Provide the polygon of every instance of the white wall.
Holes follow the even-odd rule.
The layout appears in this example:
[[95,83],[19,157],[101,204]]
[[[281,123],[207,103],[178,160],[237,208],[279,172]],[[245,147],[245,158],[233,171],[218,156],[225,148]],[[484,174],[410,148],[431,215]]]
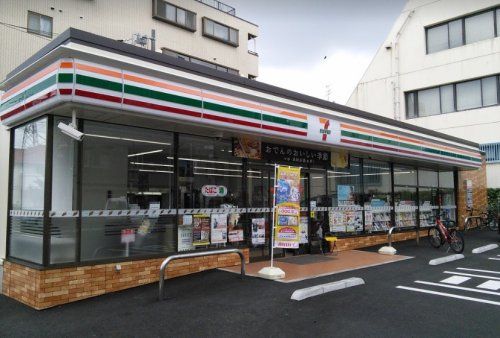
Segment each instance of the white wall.
[[0,126],[0,196],[0,265],[2,264],[3,260],[6,256],[6,249],[7,227],[7,214],[8,192],[8,175],[9,169],[8,160],[10,141],[10,132],[6,130],[3,126]]
[[[425,27],[434,24],[499,5],[498,0],[409,0],[406,6],[349,99],[347,105],[391,118],[399,118],[403,121],[479,143],[487,143],[500,142],[500,106],[496,106],[434,116],[406,120],[404,92],[500,73],[500,37],[486,40],[426,55]],[[500,182],[500,170],[491,169],[489,183]]]
[[[151,35],[151,29],[155,29],[157,38],[156,50],[160,52],[162,47],[167,48],[232,68],[240,70],[240,76],[258,75],[258,56],[248,54],[248,33],[258,36],[258,27],[245,21],[193,0],[169,0],[169,2],[197,13],[197,29],[195,33],[152,18],[152,0],[1,0],[0,5],[0,21],[5,23],[22,27],[27,27],[27,14],[28,10],[52,17],[54,37],[68,28],[73,27],[115,39],[129,39],[136,33]],[[21,31],[17,29],[0,24],[0,79],[4,78],[7,73],[50,41],[50,39]],[[239,30],[239,47],[234,47],[202,36],[202,20],[204,16]]]

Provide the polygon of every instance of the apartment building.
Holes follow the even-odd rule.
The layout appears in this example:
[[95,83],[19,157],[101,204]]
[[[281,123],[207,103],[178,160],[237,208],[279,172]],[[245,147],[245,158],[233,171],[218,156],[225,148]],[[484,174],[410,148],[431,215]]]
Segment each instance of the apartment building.
[[[215,0],[26,0],[1,0],[0,5],[0,82],[14,69],[70,27],[77,28],[115,40],[149,49],[217,70],[253,79],[258,76],[258,55],[256,51],[256,40],[259,33],[257,25],[238,17],[235,8]],[[0,134],[0,231],[0,237],[5,238],[6,233],[8,172],[9,132],[5,127],[0,127]],[[0,266],[5,254],[5,241],[0,241]]]
[[347,105],[479,143],[482,150],[486,152],[488,188],[500,188],[500,88],[499,82],[500,66],[500,0],[409,0],[349,99]]

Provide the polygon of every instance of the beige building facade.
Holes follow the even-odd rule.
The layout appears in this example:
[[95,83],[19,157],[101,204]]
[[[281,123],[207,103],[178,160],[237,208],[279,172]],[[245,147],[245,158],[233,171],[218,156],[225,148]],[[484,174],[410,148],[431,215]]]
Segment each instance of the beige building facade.
[[[1,0],[0,6],[0,82],[14,69],[68,28],[73,27],[116,40],[164,53],[215,69],[245,77],[254,78],[258,76],[258,55],[256,51],[256,39],[259,34],[258,26],[236,16],[236,9],[221,2],[210,0],[27,0]],[[7,203],[9,131],[4,127],[0,127],[0,213],[0,238],[6,238]],[[5,240],[0,240],[0,265],[5,257]]]

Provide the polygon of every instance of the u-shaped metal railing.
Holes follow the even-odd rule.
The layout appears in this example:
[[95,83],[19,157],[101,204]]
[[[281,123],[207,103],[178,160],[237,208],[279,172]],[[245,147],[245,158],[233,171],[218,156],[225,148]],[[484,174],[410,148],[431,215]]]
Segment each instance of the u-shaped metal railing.
[[178,254],[167,257],[162,263],[160,268],[159,285],[159,300],[164,300],[164,286],[166,275],[165,271],[167,267],[170,262],[177,259],[197,257],[206,256],[236,253],[240,256],[241,262],[241,277],[243,278],[245,275],[245,259],[244,255],[242,251],[238,249],[225,249],[221,250],[216,250],[212,251],[198,252],[182,254]]

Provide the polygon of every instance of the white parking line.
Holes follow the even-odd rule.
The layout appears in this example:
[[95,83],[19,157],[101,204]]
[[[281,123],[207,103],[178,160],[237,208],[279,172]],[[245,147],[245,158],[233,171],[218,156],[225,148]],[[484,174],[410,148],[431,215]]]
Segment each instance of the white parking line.
[[459,270],[472,271],[488,273],[496,274],[500,274],[500,272],[496,271],[488,270],[475,269],[467,268],[463,268],[459,267],[455,269]]
[[492,290],[496,291],[500,289],[500,281],[498,281],[488,280],[488,281],[481,284],[476,287],[484,289]]
[[472,288],[456,286],[430,282],[416,280],[415,283],[430,285],[448,288],[461,290],[474,292],[488,294],[500,296],[500,292],[488,291],[483,290],[479,290]]
[[466,281],[472,279],[469,277],[457,276],[453,276],[451,277],[450,277],[440,281],[440,283],[444,283],[456,285],[460,284]]
[[403,286],[398,286],[395,288],[418,292],[437,295],[453,298],[454,298],[476,302],[489,304],[493,305],[500,306],[500,302],[492,301],[484,299],[470,297],[462,296],[454,294],[439,292],[425,289],[421,289]]
[[487,258],[490,260],[499,260],[500,262],[500,258]]
[[482,278],[496,280],[500,280],[500,277],[495,277],[482,275],[478,275],[465,273],[460,272],[444,271],[444,273],[448,274],[452,274],[465,276],[474,277]]

